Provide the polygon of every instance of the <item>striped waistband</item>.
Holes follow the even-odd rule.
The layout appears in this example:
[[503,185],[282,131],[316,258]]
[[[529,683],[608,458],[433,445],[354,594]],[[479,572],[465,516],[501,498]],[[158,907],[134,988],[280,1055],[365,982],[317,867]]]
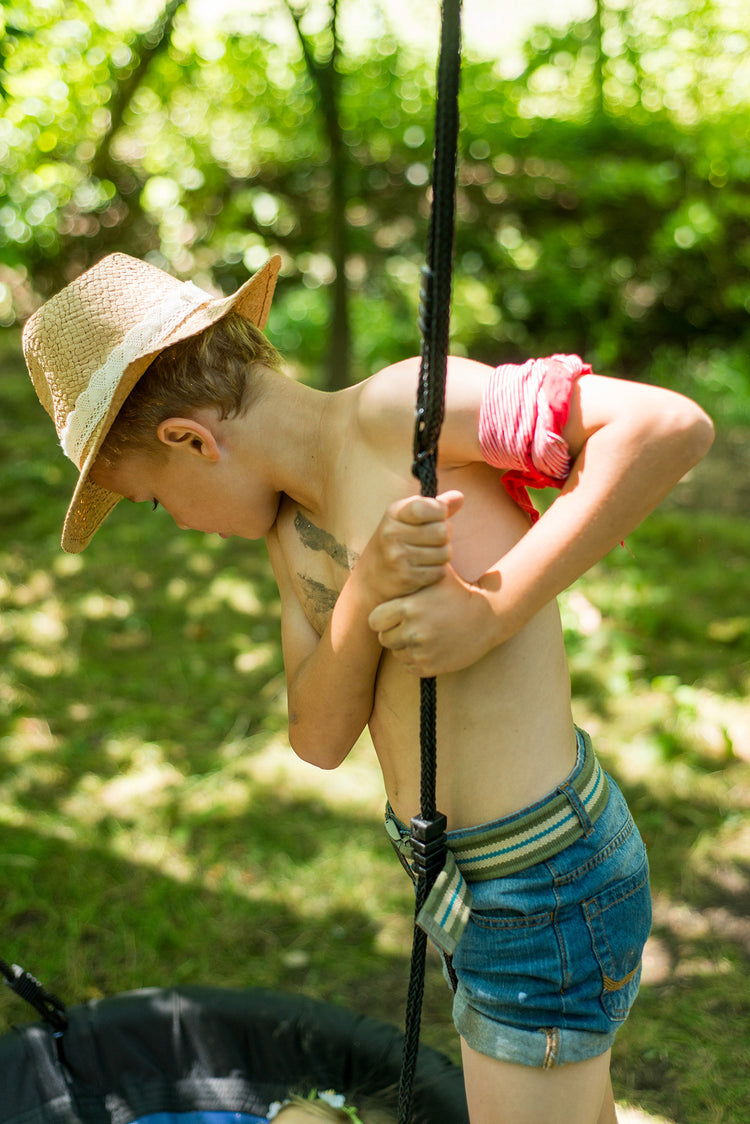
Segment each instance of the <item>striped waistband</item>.
[[[557,854],[590,830],[605,808],[609,797],[609,782],[596,757],[589,736],[577,728],[578,760],[569,777],[544,799],[521,813],[475,828],[447,833],[447,854],[445,868],[440,874],[419,922],[446,952],[452,952],[468,917],[471,902],[470,883],[498,878],[520,871]],[[412,876],[410,830],[396,817],[388,805],[386,809],[386,830],[403,864]],[[446,930],[452,930],[448,947]]]
[[[558,853],[589,830],[606,806],[609,794],[608,780],[595,754],[589,737],[585,731],[577,730],[579,758],[570,776],[547,797],[523,812],[480,827],[447,833],[447,843],[461,872],[469,882],[489,880],[522,870]],[[386,830],[394,843],[409,842],[409,830],[387,807],[386,813]]]
[[606,806],[609,794],[608,780],[597,759],[588,735],[579,730],[579,746],[584,758],[579,768],[547,798],[520,816],[508,818],[486,827],[448,834],[448,844],[463,875],[469,881],[485,881],[519,871],[553,856],[590,830]]

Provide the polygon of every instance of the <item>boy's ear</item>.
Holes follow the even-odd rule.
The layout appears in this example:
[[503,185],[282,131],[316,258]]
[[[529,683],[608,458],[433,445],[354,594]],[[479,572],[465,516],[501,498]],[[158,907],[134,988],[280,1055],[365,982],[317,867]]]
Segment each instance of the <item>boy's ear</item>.
[[162,421],[157,428],[157,435],[159,440],[168,447],[180,448],[196,455],[205,457],[210,461],[215,462],[220,459],[220,450],[215,435],[209,427],[194,419],[172,417]]

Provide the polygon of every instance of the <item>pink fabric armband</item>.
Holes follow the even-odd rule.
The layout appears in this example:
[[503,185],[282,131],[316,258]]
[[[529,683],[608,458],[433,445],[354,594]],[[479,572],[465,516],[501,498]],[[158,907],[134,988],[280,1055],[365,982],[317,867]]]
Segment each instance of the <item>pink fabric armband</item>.
[[570,470],[570,452],[561,432],[568,420],[570,398],[576,380],[583,374],[591,373],[592,368],[577,356],[561,354],[527,361],[524,365],[506,364],[498,367],[489,378],[484,392],[479,415],[479,440],[483,458],[491,465],[504,471],[502,481],[509,495],[535,522],[539,517],[526,488],[562,487]]

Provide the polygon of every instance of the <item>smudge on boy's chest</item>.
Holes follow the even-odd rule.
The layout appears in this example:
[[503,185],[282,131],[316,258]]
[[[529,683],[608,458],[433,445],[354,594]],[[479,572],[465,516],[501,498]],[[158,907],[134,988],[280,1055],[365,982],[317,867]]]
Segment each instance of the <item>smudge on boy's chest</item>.
[[300,542],[305,548],[314,552],[324,552],[333,562],[350,572],[358,558],[357,554],[349,549],[344,543],[340,543],[333,535],[313,523],[298,510],[294,519],[294,527]]
[[327,531],[317,526],[298,510],[294,518],[294,528],[298,545],[304,549],[297,553],[297,565],[295,569],[301,603],[310,622],[319,634],[324,630],[342,587],[358,558],[357,554]]

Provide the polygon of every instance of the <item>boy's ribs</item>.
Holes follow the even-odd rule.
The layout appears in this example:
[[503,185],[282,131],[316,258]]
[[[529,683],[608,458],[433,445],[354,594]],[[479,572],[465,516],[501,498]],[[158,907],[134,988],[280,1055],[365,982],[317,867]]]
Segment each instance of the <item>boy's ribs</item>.
[[318,527],[297,511],[295,516],[294,525],[300,540],[304,546],[313,551],[324,551],[337,564],[351,571],[358,558],[357,554],[349,550],[347,546],[338,542],[331,534]]

